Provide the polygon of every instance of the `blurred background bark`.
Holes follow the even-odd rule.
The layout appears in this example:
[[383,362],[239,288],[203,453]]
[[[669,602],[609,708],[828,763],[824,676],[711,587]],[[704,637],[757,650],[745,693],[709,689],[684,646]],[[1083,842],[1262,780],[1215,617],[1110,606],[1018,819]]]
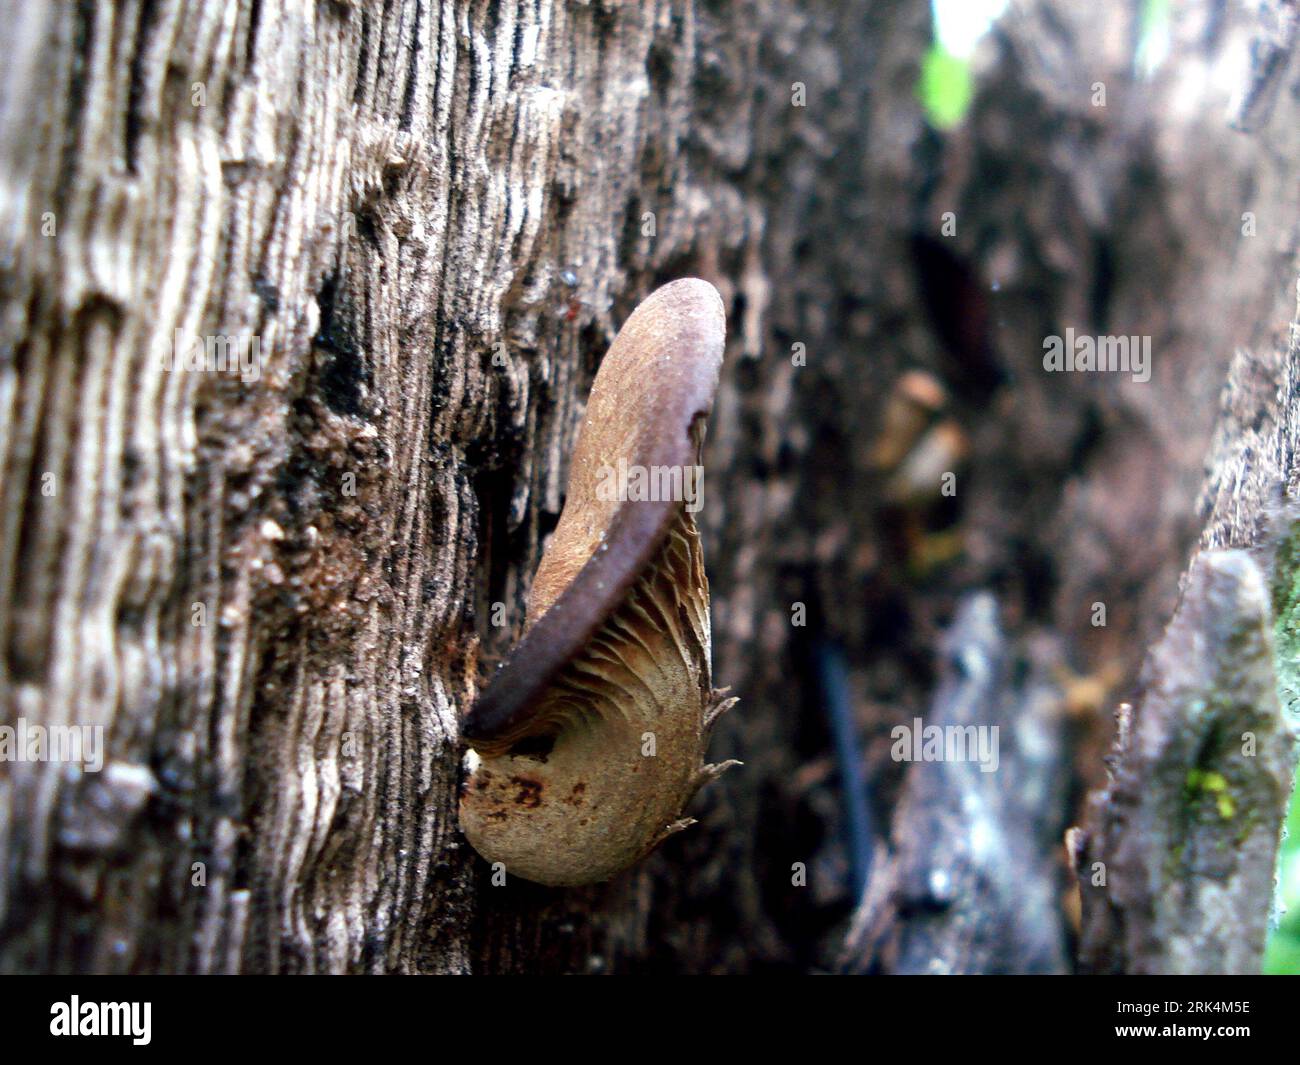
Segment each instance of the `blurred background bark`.
[[[925,0],[572,2],[158,0],[7,4],[0,98],[0,402],[0,677],[5,720],[105,726],[109,760],[98,775],[48,763],[0,762],[0,967],[8,971],[359,971],[440,972],[1070,971],[1082,917],[1062,838],[1104,776],[1114,706],[1135,691],[1143,654],[1168,621],[1193,547],[1258,545],[1294,476],[1298,112],[1292,5],[1179,0],[1164,63],[1145,63],[1139,0],[1017,2],[983,43],[969,113],[946,133],[929,125],[916,89],[932,34]],[[657,283],[690,274],[717,284],[729,309],[728,358],[708,444],[702,529],[714,594],[715,680],[740,696],[711,753],[746,761],[696,800],[700,823],[612,884],[568,892],[491,879],[456,831],[457,717],[521,627],[528,581],[563,503],[567,453],[598,361],[630,308]],[[1001,725],[1000,772],[892,760],[890,729],[917,719]],[[1043,339],[1066,332],[1150,336],[1152,376],[1043,372]],[[155,355],[177,335],[259,338],[258,376],[164,372]],[[1224,912],[1250,924],[1270,899],[1237,894]]]

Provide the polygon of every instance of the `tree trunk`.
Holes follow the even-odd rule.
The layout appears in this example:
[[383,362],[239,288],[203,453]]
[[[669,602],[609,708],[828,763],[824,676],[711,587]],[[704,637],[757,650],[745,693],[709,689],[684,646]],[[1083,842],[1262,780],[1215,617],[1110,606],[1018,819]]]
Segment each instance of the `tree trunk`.
[[[0,675],[5,725],[102,729],[104,766],[31,759],[0,761],[0,970],[215,972],[567,972],[1070,969],[1080,915],[1060,838],[1102,776],[1111,713],[1169,615],[1200,525],[1208,548],[1262,543],[1279,483],[1294,487],[1297,405],[1288,335],[1300,243],[1293,60],[1281,44],[1245,109],[1252,133],[1230,131],[1214,77],[1258,19],[1232,5],[1186,0],[1164,75],[1135,74],[1137,0],[1083,13],[1064,0],[1020,3],[993,34],[970,117],[946,136],[928,128],[914,89],[931,33],[926,0],[385,1],[144,0],[14,3],[0,69],[0,502]],[[562,506],[568,454],[598,360],[637,300],[660,282],[692,274],[714,282],[728,310],[728,353],[706,452],[706,505],[699,516],[714,599],[714,681],[740,695],[710,754],[745,761],[694,801],[697,824],[609,885],[565,890],[494,880],[457,831],[458,717],[521,630],[529,580]],[[1004,774],[895,762],[892,729],[928,717],[1002,727]],[[1043,372],[1043,337],[1066,330],[1152,337],[1151,380]],[[1268,912],[1259,874],[1273,859],[1288,753],[1277,747],[1235,916]],[[972,847],[971,796],[985,797],[991,851]],[[972,646],[991,672],[964,677]],[[1225,373],[1231,409],[1214,430]]]

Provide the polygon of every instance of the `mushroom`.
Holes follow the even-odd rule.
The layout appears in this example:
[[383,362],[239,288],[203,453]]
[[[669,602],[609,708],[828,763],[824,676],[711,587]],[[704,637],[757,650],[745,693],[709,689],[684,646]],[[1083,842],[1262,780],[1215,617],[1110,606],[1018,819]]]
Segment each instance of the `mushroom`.
[[718,716],[737,701],[712,687],[708,586],[694,513],[699,503],[701,445],[719,378],[725,335],[725,314],[717,290],[701,279],[684,279],[662,286],[640,304],[617,335],[596,375],[572,459],[564,510],[531,584],[524,636],[461,723],[471,771],[460,799],[460,826],[475,850],[513,875],[547,885],[576,885],[606,880],[640,860],[666,837],[694,822],[680,815],[697,788],[737,762],[709,765],[703,761],[709,733]]

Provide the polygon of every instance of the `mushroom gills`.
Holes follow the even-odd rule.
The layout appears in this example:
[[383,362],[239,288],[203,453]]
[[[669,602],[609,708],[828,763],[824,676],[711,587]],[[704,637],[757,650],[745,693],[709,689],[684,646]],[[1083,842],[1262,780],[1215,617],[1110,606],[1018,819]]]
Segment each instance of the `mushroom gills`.
[[709,732],[719,716],[737,701],[711,687],[708,585],[694,516],[681,507],[657,553],[620,604],[579,654],[567,663],[539,701],[525,725],[510,735],[474,744],[480,758],[461,799],[461,825],[472,845],[486,860],[503,863],[507,873],[548,885],[574,885],[605,880],[640,860],[666,837],[692,823],[680,814],[699,787],[736,763],[704,764]]

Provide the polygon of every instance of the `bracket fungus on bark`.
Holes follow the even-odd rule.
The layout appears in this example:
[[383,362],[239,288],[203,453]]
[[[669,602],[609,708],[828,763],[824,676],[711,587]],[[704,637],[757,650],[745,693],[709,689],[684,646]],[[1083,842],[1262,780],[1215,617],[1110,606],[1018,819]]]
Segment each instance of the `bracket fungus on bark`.
[[692,794],[735,762],[706,765],[704,755],[712,725],[736,700],[711,687],[709,593],[694,513],[699,504],[701,447],[719,376],[726,333],[721,297],[707,281],[684,279],[660,287],[639,305],[617,335],[597,373],[574,451],[564,511],[532,582],[524,636],[462,722],[461,735],[474,754],[460,803],[461,828],[479,854],[521,878],[549,885],[576,885],[606,880],[640,860],[666,837],[694,822],[680,816]]

